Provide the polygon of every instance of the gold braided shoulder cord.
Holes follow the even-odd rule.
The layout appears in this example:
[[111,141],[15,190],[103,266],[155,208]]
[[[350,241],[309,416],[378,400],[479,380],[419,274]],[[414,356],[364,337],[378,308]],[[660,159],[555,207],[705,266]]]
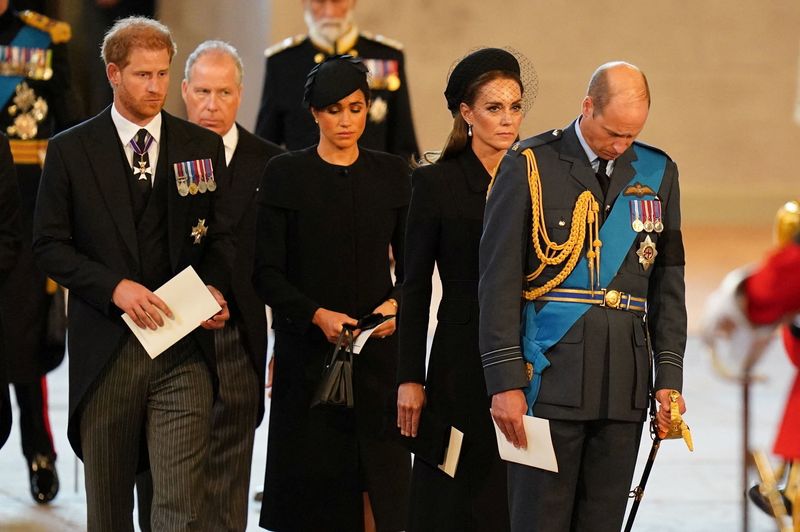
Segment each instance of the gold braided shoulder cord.
[[[583,243],[587,243],[587,256],[590,276],[589,283],[590,287],[599,286],[600,248],[602,244],[599,238],[599,228],[598,219],[599,205],[591,192],[587,190],[580,194],[574,205],[569,237],[566,241],[560,244],[553,242],[547,233],[542,198],[541,180],[533,150],[529,148],[523,152],[527,160],[527,171],[532,207],[532,231],[531,236],[536,255],[540,263],[537,269],[525,277],[530,282],[537,278],[547,266],[555,266],[565,263],[563,269],[552,279],[543,285],[527,290],[523,290],[523,297],[528,300],[535,300],[562,283],[570,274],[579,260]],[[590,236],[586,238],[587,228]]]

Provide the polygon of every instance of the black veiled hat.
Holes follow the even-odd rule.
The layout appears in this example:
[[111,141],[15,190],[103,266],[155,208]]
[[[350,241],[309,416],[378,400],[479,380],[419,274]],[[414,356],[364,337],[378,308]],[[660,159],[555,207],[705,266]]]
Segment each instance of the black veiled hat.
[[333,104],[359,89],[363,92],[366,99],[370,100],[370,94],[368,76],[369,71],[361,59],[348,55],[337,55],[328,58],[314,67],[307,76],[303,99],[304,106],[320,109]]
[[453,69],[449,77],[444,94],[447,102],[448,109],[453,113],[457,111],[468,87],[476,78],[488,72],[497,70],[511,72],[520,76],[520,65],[516,57],[508,51],[500,48],[482,48],[463,57]]

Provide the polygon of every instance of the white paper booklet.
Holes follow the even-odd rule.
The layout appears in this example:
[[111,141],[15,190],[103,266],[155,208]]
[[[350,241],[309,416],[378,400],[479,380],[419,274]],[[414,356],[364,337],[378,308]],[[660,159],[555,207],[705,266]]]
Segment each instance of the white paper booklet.
[[503,460],[522,464],[558,473],[558,468],[550,432],[549,420],[525,415],[522,419],[527,439],[527,448],[517,448],[506,439],[496,422],[494,423],[499,453]]
[[222,309],[193,268],[189,266],[153,292],[162,299],[173,313],[173,319],[168,318],[162,314],[164,325],[155,330],[139,328],[127,314],[123,314],[122,318],[143,346],[151,358],[155,358],[194,330],[202,321],[207,320]]

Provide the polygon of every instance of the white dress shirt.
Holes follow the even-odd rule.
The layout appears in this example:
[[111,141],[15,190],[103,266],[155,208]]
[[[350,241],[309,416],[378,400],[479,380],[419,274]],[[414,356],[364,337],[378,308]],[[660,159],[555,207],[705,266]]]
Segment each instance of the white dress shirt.
[[162,117],[160,111],[147,125],[141,126],[136,124],[123,117],[117,110],[114,103],[111,110],[111,117],[118,134],[120,140],[123,145],[128,165],[132,166],[134,152],[130,142],[135,137],[139,130],[143,128],[147,130],[154,140],[151,144],[147,152],[149,157],[151,178],[151,186],[154,184],[159,151]]

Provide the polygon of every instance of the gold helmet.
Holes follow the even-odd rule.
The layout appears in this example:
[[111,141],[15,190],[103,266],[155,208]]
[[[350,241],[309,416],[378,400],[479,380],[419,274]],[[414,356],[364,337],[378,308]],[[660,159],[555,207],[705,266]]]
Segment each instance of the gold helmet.
[[782,206],[778,210],[775,217],[774,228],[774,238],[776,243],[779,247],[783,247],[794,240],[800,231],[800,203],[796,200],[792,200],[787,202]]

